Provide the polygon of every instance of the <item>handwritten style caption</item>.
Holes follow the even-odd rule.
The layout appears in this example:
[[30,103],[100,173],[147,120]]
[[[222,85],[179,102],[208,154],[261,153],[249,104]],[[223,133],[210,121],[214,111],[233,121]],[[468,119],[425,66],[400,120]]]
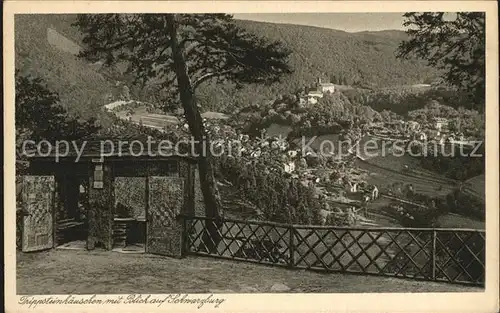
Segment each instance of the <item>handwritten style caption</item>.
[[213,294],[207,295],[174,294],[166,295],[157,295],[157,296],[149,294],[145,295],[141,294],[132,294],[125,296],[99,296],[94,294],[94,295],[43,296],[21,296],[17,304],[31,308],[35,308],[39,305],[81,305],[138,304],[146,304],[155,305],[159,307],[165,303],[172,304],[182,304],[193,305],[200,309],[206,305],[212,305],[216,308],[219,308],[226,299],[214,296]]

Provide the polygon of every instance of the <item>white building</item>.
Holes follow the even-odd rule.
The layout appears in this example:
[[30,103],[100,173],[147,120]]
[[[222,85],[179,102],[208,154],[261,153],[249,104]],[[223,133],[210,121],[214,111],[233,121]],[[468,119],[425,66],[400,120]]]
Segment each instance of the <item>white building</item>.
[[373,188],[371,192],[371,196],[372,200],[373,200],[377,199],[379,195],[379,191],[377,187],[374,185],[373,184]]
[[407,129],[410,131],[416,131],[420,130],[420,124],[418,122],[414,121],[408,121],[407,124]]
[[433,122],[434,124],[435,129],[439,130],[440,131],[448,127],[448,120],[445,118],[434,118]]
[[120,100],[107,104],[104,106],[106,110],[110,111],[119,107],[130,103],[134,101],[130,100],[132,101],[127,101]]
[[425,132],[419,132],[415,134],[414,137],[415,140],[423,141],[427,140],[427,136]]
[[358,191],[358,184],[354,182],[350,182],[349,180],[347,187],[346,185],[346,189],[348,192],[355,193]]
[[318,99],[323,98],[325,93],[334,93],[335,89],[335,88],[334,84],[330,83],[322,83],[320,78],[319,77],[316,86],[316,90],[310,90],[306,96],[308,105],[309,104],[316,104],[318,101]]
[[335,88],[334,84],[330,83],[322,83],[321,79],[319,78],[318,77],[317,89],[319,92],[326,93],[334,93],[335,89]]
[[284,170],[285,172],[290,173],[294,172],[296,168],[295,163],[296,162],[290,161],[284,164]]
[[307,96],[307,102],[310,104],[316,104],[318,101],[318,99],[323,98],[323,93],[318,91],[310,91]]
[[445,136],[441,136],[440,140],[439,138],[439,143],[440,145],[444,145],[446,142],[446,137]]

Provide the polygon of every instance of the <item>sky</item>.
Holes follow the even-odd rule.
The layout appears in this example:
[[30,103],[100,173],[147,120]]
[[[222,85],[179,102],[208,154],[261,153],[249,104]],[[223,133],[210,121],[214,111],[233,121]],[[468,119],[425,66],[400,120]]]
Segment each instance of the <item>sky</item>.
[[315,26],[340,30],[350,32],[369,31],[392,30],[403,30],[403,13],[249,13],[247,14],[234,14],[234,18],[240,19],[278,23],[294,24]]

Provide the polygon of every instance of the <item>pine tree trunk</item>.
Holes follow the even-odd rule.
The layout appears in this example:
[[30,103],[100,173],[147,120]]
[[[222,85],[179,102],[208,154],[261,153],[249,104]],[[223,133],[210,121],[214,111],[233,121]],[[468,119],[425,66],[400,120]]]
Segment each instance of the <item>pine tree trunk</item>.
[[[196,141],[196,145],[198,156],[198,163],[200,183],[205,205],[205,213],[207,217],[211,217],[218,220],[220,218],[221,204],[219,194],[214,175],[209,139],[204,128],[203,121],[195,100],[195,95],[193,87],[189,77],[186,63],[183,52],[179,46],[177,38],[177,27],[174,14],[167,15],[168,28],[171,40],[171,46],[176,76],[179,88],[180,98],[189,127],[191,133]],[[207,221],[207,231],[204,236],[203,240],[210,252],[214,251],[221,239],[218,230],[220,226],[220,222],[212,223]],[[206,155],[202,154],[202,146],[206,147]]]

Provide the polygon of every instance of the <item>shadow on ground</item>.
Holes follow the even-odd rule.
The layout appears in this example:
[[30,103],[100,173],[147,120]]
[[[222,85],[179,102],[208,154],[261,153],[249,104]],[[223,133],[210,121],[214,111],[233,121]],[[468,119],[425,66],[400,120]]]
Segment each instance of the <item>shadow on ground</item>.
[[17,252],[17,294],[98,294],[149,293],[221,293],[284,292],[307,293],[380,292],[481,292],[485,289],[451,284],[417,281],[383,277],[338,274],[334,273],[327,274],[298,270],[291,270],[255,264],[201,257],[189,257],[182,259],[176,259],[145,254],[123,254],[106,251],[82,251],[52,250],[31,254]]

